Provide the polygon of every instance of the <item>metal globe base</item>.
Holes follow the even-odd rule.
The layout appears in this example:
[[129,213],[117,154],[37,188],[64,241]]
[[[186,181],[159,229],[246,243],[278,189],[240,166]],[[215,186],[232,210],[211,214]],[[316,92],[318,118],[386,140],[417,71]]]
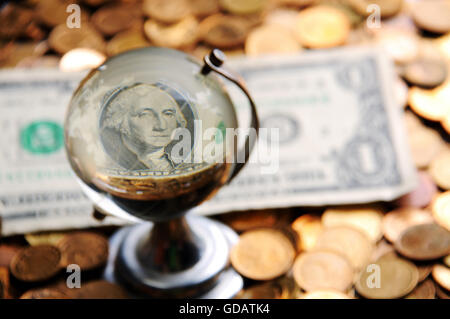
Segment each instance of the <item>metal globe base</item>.
[[118,231],[110,240],[110,257],[105,272],[105,279],[121,283],[130,290],[130,295],[136,297],[179,298],[220,298],[226,299],[234,297],[243,287],[243,278],[229,266],[229,253],[231,246],[237,242],[239,236],[232,230],[223,224],[201,216],[188,216],[161,223],[142,223],[135,226],[126,227]]

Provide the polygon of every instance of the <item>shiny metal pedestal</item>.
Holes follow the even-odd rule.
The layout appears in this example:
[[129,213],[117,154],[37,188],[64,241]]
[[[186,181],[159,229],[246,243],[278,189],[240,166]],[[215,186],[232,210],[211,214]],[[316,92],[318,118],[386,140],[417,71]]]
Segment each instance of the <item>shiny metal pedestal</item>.
[[189,216],[163,223],[144,223],[124,228],[118,231],[110,240],[110,256],[105,272],[105,278],[110,281],[119,282],[130,288],[131,296],[140,297],[181,298],[185,297],[202,298],[232,298],[242,289],[243,280],[228,264],[230,247],[239,240],[237,234],[228,227],[215,221],[199,216]]

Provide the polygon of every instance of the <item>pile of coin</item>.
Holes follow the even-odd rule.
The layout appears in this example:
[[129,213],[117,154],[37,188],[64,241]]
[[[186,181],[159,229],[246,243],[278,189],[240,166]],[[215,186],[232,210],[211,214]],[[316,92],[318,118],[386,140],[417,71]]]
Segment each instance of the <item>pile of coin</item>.
[[[77,299],[128,298],[127,293],[119,286],[100,279],[99,273],[104,267],[108,258],[108,242],[106,237],[98,232],[82,231],[73,232],[29,234],[22,238],[10,238],[3,241],[7,242],[0,244],[0,298],[43,299]],[[79,287],[76,284],[76,279],[72,280],[67,276],[78,276]]]
[[[404,116],[413,160],[419,173],[419,185],[416,190],[393,202],[366,206],[311,209],[297,209],[234,213],[218,217],[242,234],[240,243],[232,250],[231,261],[236,270],[248,279],[240,297],[246,298],[435,298],[448,298],[450,289],[449,277],[450,183],[450,67],[450,0],[416,1],[396,0],[141,0],[25,0],[19,4],[9,3],[0,9],[0,67],[29,67],[58,66],[64,70],[77,70],[97,67],[106,58],[130,49],[155,45],[179,49],[201,58],[214,47],[222,48],[229,57],[292,54],[347,45],[377,45],[382,47],[396,64],[395,100]],[[24,249],[9,245],[0,245],[0,296],[21,296],[9,290],[11,278],[24,284],[51,280],[60,276],[61,269],[71,263],[79,263],[84,270],[102,266],[105,256],[105,242],[97,239],[91,241],[82,234],[56,239],[47,239],[35,246]],[[52,284],[27,292],[24,296],[41,297],[74,296]],[[94,283],[86,291],[84,296],[100,296],[108,290],[115,296],[122,296],[104,282]],[[83,252],[71,252],[71,241],[84,241],[88,247],[96,242],[94,257],[85,257]],[[79,18],[80,28],[70,28],[68,24],[78,22],[67,13],[69,4],[78,4],[81,9]],[[381,21],[377,19],[373,4],[379,9]],[[27,263],[33,263],[33,269],[27,267]],[[39,267],[41,258],[46,264]]]
[[[445,192],[435,198],[427,208],[419,208],[411,206],[398,206],[389,211],[381,205],[364,205],[324,209],[322,213],[303,213],[290,223],[285,221],[277,223],[275,227],[247,221],[245,230],[231,253],[231,265],[247,279],[247,287],[239,293],[238,298],[355,298],[388,299],[398,298],[419,299],[450,298],[450,230],[448,208],[436,207],[442,201],[449,205],[450,192]],[[239,219],[239,215],[236,215],[228,224],[233,227]],[[291,212],[291,216],[298,216],[298,212]],[[262,212],[254,212],[256,216]],[[441,216],[444,211],[447,215]]]

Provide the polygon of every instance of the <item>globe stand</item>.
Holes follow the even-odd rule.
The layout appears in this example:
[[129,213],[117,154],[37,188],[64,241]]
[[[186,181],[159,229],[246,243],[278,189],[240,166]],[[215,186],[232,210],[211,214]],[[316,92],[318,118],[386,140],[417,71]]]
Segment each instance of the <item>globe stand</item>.
[[231,246],[236,243],[238,238],[237,234],[228,227],[215,221],[199,216],[188,216],[161,223],[144,223],[122,229],[112,237],[110,259],[105,272],[106,279],[120,282],[133,290],[135,296],[146,296],[164,298],[181,298],[185,297],[208,298],[232,298],[242,289],[243,280],[228,264],[229,251]]

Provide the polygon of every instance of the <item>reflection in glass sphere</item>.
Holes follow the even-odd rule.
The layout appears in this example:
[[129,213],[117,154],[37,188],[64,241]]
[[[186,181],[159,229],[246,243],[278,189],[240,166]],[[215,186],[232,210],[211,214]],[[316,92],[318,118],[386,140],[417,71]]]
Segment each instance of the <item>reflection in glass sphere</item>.
[[72,98],[66,118],[65,127],[66,148],[71,165],[87,194],[101,210],[117,215],[126,212],[140,219],[156,221],[166,221],[182,214],[214,194],[228,180],[234,150],[231,139],[225,138],[225,128],[237,128],[237,122],[233,106],[223,86],[213,73],[205,76],[200,73],[201,65],[186,54],[173,50],[158,48],[145,48],[118,55],[90,73],[81,83]]

